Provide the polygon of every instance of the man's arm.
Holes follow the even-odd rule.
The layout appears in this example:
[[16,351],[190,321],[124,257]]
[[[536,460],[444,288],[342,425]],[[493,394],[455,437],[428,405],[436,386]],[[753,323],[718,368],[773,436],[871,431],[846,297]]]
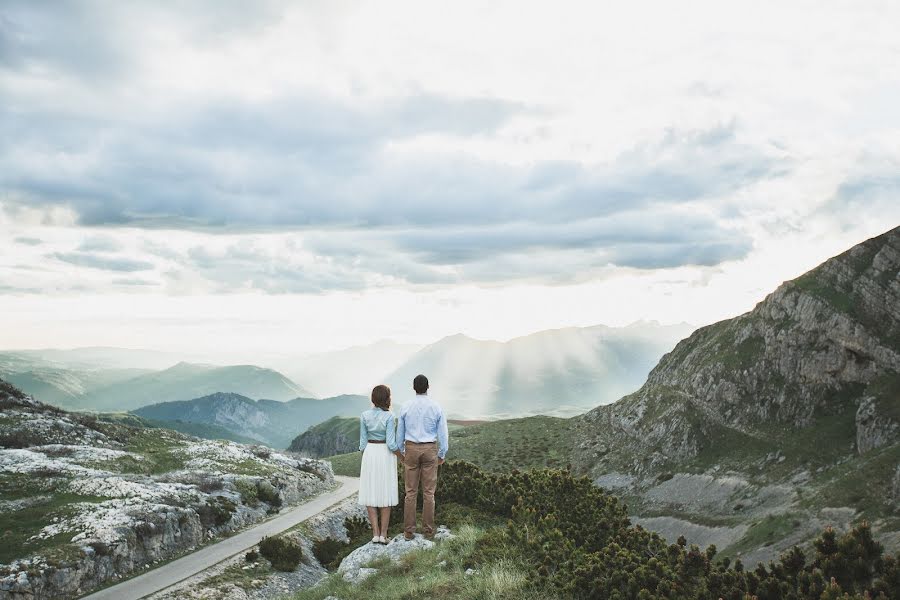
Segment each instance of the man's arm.
[[442,410],[440,410],[437,425],[438,429],[437,434],[439,451],[438,452],[438,457],[442,463],[449,449],[449,438],[447,421]]
[[398,450],[401,454],[405,454],[405,410],[401,410],[398,420],[396,436],[396,442],[398,446]]

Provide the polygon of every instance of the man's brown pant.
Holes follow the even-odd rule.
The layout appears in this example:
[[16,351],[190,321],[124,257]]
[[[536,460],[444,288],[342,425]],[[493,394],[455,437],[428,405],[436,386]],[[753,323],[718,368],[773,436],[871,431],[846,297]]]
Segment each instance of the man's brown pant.
[[420,480],[423,491],[423,523],[424,533],[426,537],[434,536],[435,528],[434,523],[435,505],[434,496],[437,482],[438,466],[438,452],[436,443],[418,444],[406,441],[404,458],[405,474],[404,532],[407,537],[413,536],[416,530],[416,504]]

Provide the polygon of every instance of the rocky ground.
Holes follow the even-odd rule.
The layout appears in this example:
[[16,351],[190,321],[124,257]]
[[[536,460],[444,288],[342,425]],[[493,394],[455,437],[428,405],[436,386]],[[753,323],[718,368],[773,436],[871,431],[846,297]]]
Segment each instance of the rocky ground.
[[0,598],[70,598],[134,572],[186,553],[205,543],[256,522],[286,506],[296,504],[333,486],[333,476],[329,464],[226,441],[201,440],[166,430],[133,428],[81,414],[65,412],[32,399],[5,385],[0,392],[0,530],[3,542],[0,551]]
[[[299,544],[303,551],[301,563],[293,572],[274,571],[266,558],[254,555],[250,561],[246,555],[239,555],[199,574],[164,592],[151,596],[150,600],[268,600],[313,587],[329,574],[312,553],[314,542],[328,538],[348,542],[348,533],[344,523],[347,518],[365,518],[365,509],[357,504],[354,496],[281,535]],[[387,546],[367,543],[354,550],[342,560],[337,570],[338,576],[356,585],[378,572],[372,565],[387,561],[396,562],[404,555],[414,551],[432,548],[435,543],[417,535],[413,541],[406,541],[401,534],[394,537]],[[438,541],[454,537],[448,529],[441,527],[434,538]]]

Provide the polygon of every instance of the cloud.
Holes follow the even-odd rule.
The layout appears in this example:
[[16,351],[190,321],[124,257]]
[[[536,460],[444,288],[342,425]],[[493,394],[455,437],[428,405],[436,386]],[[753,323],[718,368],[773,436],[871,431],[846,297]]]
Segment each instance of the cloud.
[[27,237],[22,236],[14,238],[14,243],[30,246],[35,246],[40,245],[43,243],[41,239],[32,237]]
[[146,261],[117,257],[111,257],[107,255],[101,255],[84,252],[58,252],[48,255],[48,257],[77,266],[110,271],[132,272],[153,270],[154,264]]
[[[384,21],[359,29],[373,13],[348,6],[308,9],[287,3],[198,2],[186,5],[62,3],[52,11],[30,2],[9,2],[0,11],[0,88],[9,107],[0,138],[0,162],[4,191],[0,206],[9,223],[61,223],[45,215],[61,214],[76,233],[35,252],[75,266],[118,272],[156,271],[160,285],[179,292],[257,290],[269,293],[311,293],[399,285],[501,284],[526,280],[554,284],[600,276],[612,267],[645,270],[714,265],[745,258],[753,251],[761,220],[778,221],[783,214],[761,216],[771,204],[760,189],[803,195],[788,183],[811,152],[792,151],[798,130],[786,126],[807,118],[790,112],[783,86],[754,87],[758,49],[738,35],[727,61],[708,56],[717,40],[665,61],[627,35],[608,30],[609,40],[589,28],[573,57],[562,43],[552,52],[546,40],[519,39],[515,47],[474,37],[470,52],[429,24],[412,19],[390,39],[365,38]],[[850,178],[836,192],[844,206],[875,197],[890,198],[897,180]],[[169,231],[189,234],[190,241],[169,245]],[[580,28],[575,15],[558,15],[573,32]],[[786,60],[773,63],[765,74],[777,76]],[[702,76],[679,61],[704,65]],[[561,32],[546,27],[547,41]]]
[[122,250],[123,246],[119,241],[109,236],[92,236],[87,238],[79,245],[78,250],[82,252],[114,252]]

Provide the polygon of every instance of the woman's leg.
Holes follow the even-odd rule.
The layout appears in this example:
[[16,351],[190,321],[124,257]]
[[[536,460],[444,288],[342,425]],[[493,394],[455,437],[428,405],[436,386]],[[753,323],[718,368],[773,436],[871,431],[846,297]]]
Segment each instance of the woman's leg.
[[381,535],[379,528],[378,517],[378,507],[367,506],[368,517],[373,531],[373,537],[377,537]]
[[380,523],[381,531],[380,535],[385,538],[388,534],[390,518],[391,511],[391,507],[380,507]]

